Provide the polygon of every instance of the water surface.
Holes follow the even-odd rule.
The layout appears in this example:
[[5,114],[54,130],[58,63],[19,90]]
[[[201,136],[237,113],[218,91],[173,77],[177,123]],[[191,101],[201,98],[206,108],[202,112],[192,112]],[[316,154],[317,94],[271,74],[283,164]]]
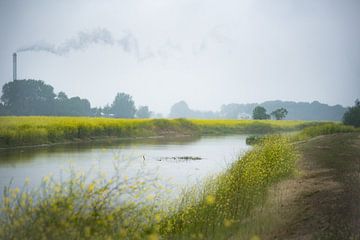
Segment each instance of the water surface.
[[[221,172],[249,148],[245,142],[247,135],[237,135],[233,136],[224,136],[193,138],[161,139],[141,139],[108,141],[100,143],[61,145],[48,147],[5,150],[0,150],[0,185],[1,189],[12,181],[12,185],[21,187],[27,177],[30,179],[30,186],[38,186],[43,177],[52,173],[56,179],[61,175],[67,177],[64,173],[72,165],[76,170],[87,173],[91,172],[90,178],[100,171],[105,173],[109,176],[115,174],[114,164],[120,167],[122,175],[131,176],[138,174],[152,174],[161,180],[171,185],[175,192],[179,192],[183,187],[198,183],[207,176]],[[171,159],[175,157],[182,157],[187,156],[202,158],[198,160],[189,160]]]

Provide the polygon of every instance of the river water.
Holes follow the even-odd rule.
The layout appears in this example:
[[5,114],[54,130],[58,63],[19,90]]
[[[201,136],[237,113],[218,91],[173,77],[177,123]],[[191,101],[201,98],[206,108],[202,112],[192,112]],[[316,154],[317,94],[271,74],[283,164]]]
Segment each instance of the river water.
[[115,166],[119,167],[122,175],[131,176],[144,172],[151,174],[170,185],[176,193],[186,186],[190,186],[200,182],[209,175],[216,174],[224,170],[241,155],[250,148],[245,142],[247,135],[235,135],[231,136],[218,136],[194,138],[185,138],[169,139],[165,138],[151,139],[142,139],[107,141],[99,143],[88,143],[61,145],[48,147],[5,150],[0,150],[0,188],[2,189],[11,182],[11,186],[22,186],[26,178],[30,179],[30,187],[38,186],[44,176],[51,174],[56,178],[67,177],[66,172],[70,168],[87,173],[92,177],[97,173],[102,172],[109,176],[115,173]]

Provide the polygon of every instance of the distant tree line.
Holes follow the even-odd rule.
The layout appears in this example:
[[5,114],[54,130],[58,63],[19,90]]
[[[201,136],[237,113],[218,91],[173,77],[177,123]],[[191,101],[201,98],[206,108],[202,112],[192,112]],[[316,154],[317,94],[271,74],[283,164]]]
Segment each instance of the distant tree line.
[[267,119],[272,118],[276,119],[299,120],[320,120],[341,121],[343,116],[347,109],[339,105],[331,106],[315,101],[310,103],[308,102],[302,102],[282,101],[276,100],[278,101],[268,101],[261,103],[240,104],[234,103],[222,105],[220,111],[215,112],[209,111],[199,111],[191,109],[184,101],[178,102],[172,106],[169,117],[203,118],[208,119],[248,119],[253,118],[253,113],[256,107],[259,106],[265,109],[269,112],[268,116],[263,115],[260,119]]
[[147,106],[141,106],[137,109],[134,101],[131,96],[125,93],[118,93],[110,106],[108,105],[102,108],[92,108],[89,100],[78,97],[73,97],[69,98],[64,92],[54,93],[54,88],[40,80],[17,80],[7,83],[3,86],[0,104],[0,115],[20,115],[24,116],[31,115],[37,115],[70,116],[101,116],[125,118],[149,118],[152,113]]

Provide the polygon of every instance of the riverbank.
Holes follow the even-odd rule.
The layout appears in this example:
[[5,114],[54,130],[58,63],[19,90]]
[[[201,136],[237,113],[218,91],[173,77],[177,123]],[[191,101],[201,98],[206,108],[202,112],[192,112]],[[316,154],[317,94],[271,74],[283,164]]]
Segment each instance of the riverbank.
[[[337,154],[337,159],[344,155],[349,155],[348,168],[340,168],[345,173],[353,166],[350,160],[354,157],[347,146],[352,145],[351,141],[340,141],[336,138],[332,140],[334,145],[322,145],[314,144],[315,139],[309,140],[314,134],[356,131],[355,129],[336,124],[335,126],[311,127],[296,136],[281,136],[277,135],[264,138],[250,151],[243,157],[231,165],[227,171],[210,179],[202,185],[190,189],[176,202],[162,202],[156,192],[150,192],[145,199],[140,198],[136,201],[125,201],[119,204],[118,199],[124,196],[142,196],[145,190],[144,177],[128,179],[120,173],[109,181],[101,178],[88,182],[84,176],[73,173],[73,177],[69,181],[57,182],[46,177],[38,190],[8,189],[4,191],[2,206],[0,210],[0,238],[6,239],[23,238],[64,239],[102,239],[106,237],[110,239],[230,239],[278,237],[285,239],[292,237],[285,229],[299,229],[299,236],[306,234],[301,223],[306,224],[311,216],[318,213],[317,211],[302,215],[308,208],[309,204],[301,205],[302,201],[317,195],[317,191],[302,195],[301,185],[293,185],[291,176],[296,172],[296,161],[299,152],[306,157],[306,153],[316,154],[320,150],[326,152],[331,148],[331,154]],[[308,187],[328,186],[326,179],[318,178],[308,183]],[[318,201],[310,201],[314,209],[320,205]],[[302,148],[302,143],[314,150]],[[340,214],[341,202],[336,202]],[[336,221],[331,226],[337,230]],[[315,159],[308,159],[308,163],[313,163]],[[303,142],[293,143],[300,138]],[[334,135],[319,138],[328,139]],[[295,179],[303,175],[301,171]],[[340,143],[343,148],[336,149]],[[324,154],[324,161],[329,158]],[[321,200],[323,195],[315,199]],[[162,187],[155,185],[157,190]],[[331,211],[325,216],[330,216]],[[339,175],[339,181],[343,178]],[[298,196],[302,196],[298,202]]]
[[0,117],[0,148],[25,146],[48,145],[61,143],[82,142],[96,141],[100,139],[115,138],[157,137],[169,137],[189,135],[193,136],[200,135],[241,134],[264,134],[269,133],[300,130],[308,126],[324,123],[297,121],[254,120],[196,120],[174,119],[120,119],[77,117]]
[[283,198],[273,219],[280,219],[277,226],[271,230],[261,235],[262,239],[360,239],[360,209],[359,205],[360,199],[360,133],[340,133],[325,136],[320,136],[298,144],[297,148],[302,153],[298,163],[299,174],[293,179],[284,182],[281,188]]

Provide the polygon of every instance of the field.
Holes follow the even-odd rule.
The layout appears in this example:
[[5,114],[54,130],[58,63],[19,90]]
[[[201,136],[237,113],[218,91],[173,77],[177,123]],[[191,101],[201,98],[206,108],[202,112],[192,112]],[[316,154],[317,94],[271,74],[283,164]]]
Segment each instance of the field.
[[60,143],[76,141],[86,141],[104,138],[119,138],[140,137],[163,136],[195,135],[218,134],[230,134],[249,133],[253,134],[300,130],[307,126],[320,123],[300,121],[250,120],[195,120],[175,119],[171,120],[163,119],[120,119],[100,118],[78,117],[0,117],[0,147],[24,146],[44,144]]
[[[24,189],[5,189],[0,214],[0,239],[9,239],[129,239],[227,239],[232,236],[239,236],[246,239],[258,239],[257,235],[262,233],[267,226],[261,227],[264,222],[272,222],[264,217],[252,218],[254,212],[260,212],[260,216],[273,207],[267,205],[268,191],[274,184],[293,175],[296,170],[295,163],[298,153],[293,143],[300,138],[292,136],[273,135],[262,139],[253,149],[233,164],[222,174],[213,177],[203,184],[187,190],[184,195],[174,202],[162,202],[158,197],[161,192],[161,186],[154,186],[158,191],[147,193],[144,184],[144,176],[132,179],[125,178],[121,172],[109,180],[100,177],[90,182],[86,181],[86,176],[74,172],[69,180],[62,182],[56,182],[47,177],[43,179],[43,184],[36,190]],[[354,128],[348,128],[338,124],[324,124],[322,128],[318,126],[309,127],[297,134],[302,140],[311,138],[317,134],[356,131]],[[136,201],[126,201],[125,196],[138,196]],[[124,200],[119,202],[119,198]]]

